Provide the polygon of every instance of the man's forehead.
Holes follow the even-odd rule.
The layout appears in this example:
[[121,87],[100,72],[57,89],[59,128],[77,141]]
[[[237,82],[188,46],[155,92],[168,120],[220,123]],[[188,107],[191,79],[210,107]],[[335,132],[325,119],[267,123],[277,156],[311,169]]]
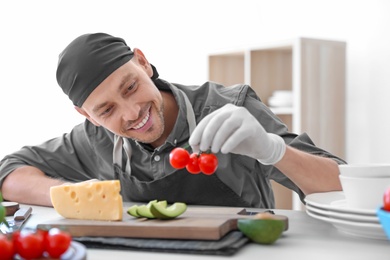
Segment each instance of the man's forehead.
[[98,110],[102,108],[109,103],[108,97],[110,93],[119,94],[123,89],[128,87],[136,79],[137,75],[135,68],[131,66],[130,61],[119,68],[110,75],[96,88],[92,91],[90,95],[86,100],[83,107],[86,107],[93,112],[97,112]]

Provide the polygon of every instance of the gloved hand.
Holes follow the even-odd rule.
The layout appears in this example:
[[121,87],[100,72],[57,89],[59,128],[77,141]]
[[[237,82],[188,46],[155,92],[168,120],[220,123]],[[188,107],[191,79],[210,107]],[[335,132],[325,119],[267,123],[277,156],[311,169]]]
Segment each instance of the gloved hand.
[[263,164],[268,165],[277,163],[283,156],[286,149],[286,145],[283,139],[279,136],[271,133],[267,133],[260,123],[256,119],[246,108],[228,104],[223,107],[206,116],[196,127],[189,140],[189,144],[192,148],[194,152],[205,151],[209,149],[214,153],[234,153],[249,156],[258,160]]

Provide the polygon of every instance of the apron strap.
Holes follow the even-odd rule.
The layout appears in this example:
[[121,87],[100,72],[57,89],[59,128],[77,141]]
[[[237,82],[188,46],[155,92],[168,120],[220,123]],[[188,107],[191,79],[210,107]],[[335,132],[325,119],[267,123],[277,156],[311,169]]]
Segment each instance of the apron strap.
[[113,159],[113,163],[116,164],[121,168],[122,168],[122,147],[123,147],[127,156],[125,172],[130,175],[131,175],[130,159],[131,159],[132,151],[131,146],[127,138],[123,138],[115,134],[114,139]]
[[194,130],[196,126],[196,124],[195,115],[193,110],[192,105],[189,100],[186,94],[182,91],[181,91],[183,95],[185,100],[187,116],[187,120],[189,127],[189,136],[191,136],[191,135]]
[[[122,167],[122,160],[123,156],[122,152],[122,148],[124,149],[127,156],[125,172],[129,175],[131,175],[131,169],[130,164],[132,152],[131,144],[127,138],[124,138],[114,134],[113,162],[113,163],[118,165],[121,169]],[[186,115],[189,128],[189,134],[191,137],[191,135],[194,130],[196,126],[196,124],[195,115],[191,104],[187,96],[184,92],[180,90],[180,91],[183,95],[185,101],[186,109]]]
[[116,164],[120,166],[122,161],[122,150],[123,142],[122,138],[117,135],[114,135],[114,139],[113,156],[113,163]]

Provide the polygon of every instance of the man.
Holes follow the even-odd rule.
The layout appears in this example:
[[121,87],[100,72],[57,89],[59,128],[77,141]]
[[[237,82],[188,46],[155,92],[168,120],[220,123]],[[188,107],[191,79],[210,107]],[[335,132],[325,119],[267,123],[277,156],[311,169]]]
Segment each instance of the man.
[[[226,87],[210,82],[200,86],[188,86],[173,84],[159,78],[156,68],[150,64],[140,49],[131,50],[123,39],[102,33],[82,35],[71,42],[60,55],[57,71],[57,80],[61,88],[74,104],[77,111],[88,119],[84,123],[77,126],[69,133],[36,146],[25,147],[3,159],[0,166],[1,188],[5,199],[25,203],[51,206],[49,188],[64,182],[77,182],[93,179],[120,179],[123,198],[130,201],[166,200],[170,202],[181,201],[192,204],[273,208],[275,203],[269,179],[272,179],[297,192],[302,200],[307,193],[341,190],[338,167],[344,161],[315,146],[306,134],[298,135],[289,133],[287,128],[260,100],[248,85]],[[195,152],[210,150],[217,155],[219,163],[217,171],[213,175],[191,174],[184,169],[180,170],[174,169],[169,163],[169,153],[176,147],[184,147]]]

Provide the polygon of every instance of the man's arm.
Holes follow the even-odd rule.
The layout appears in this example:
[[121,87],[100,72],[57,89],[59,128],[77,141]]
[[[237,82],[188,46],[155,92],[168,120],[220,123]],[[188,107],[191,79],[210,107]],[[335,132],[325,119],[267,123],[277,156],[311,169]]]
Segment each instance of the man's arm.
[[[317,155],[312,154],[296,149],[286,144],[282,137],[274,133],[268,133],[256,118],[245,108],[228,104],[223,107],[213,112],[201,120],[190,137],[189,143],[195,152],[211,149],[212,152],[232,153],[244,155],[254,158],[264,165],[273,165],[277,168],[295,184],[305,194],[318,192],[342,190],[338,175],[338,165],[335,160]],[[264,121],[269,129],[275,120]]]
[[2,194],[5,200],[19,202],[19,203],[30,204],[45,206],[52,206],[50,198],[50,186],[60,185],[65,182],[59,179],[54,179],[47,176],[42,171],[37,168],[30,166],[24,166],[16,169],[5,178],[3,184],[1,188]]
[[[94,179],[113,179],[114,177],[112,166],[112,142],[111,138],[107,133],[101,129],[97,129],[91,124],[87,123],[76,126],[70,133],[54,138],[36,146],[26,146],[15,152],[4,157],[0,162],[0,189],[4,194],[5,199],[23,203],[31,203],[39,205],[51,205],[49,194],[49,189],[51,186],[61,184],[61,180],[68,182],[79,182]],[[100,148],[95,145],[96,141],[95,139],[99,140]],[[95,150],[99,151],[98,155]]]
[[286,151],[282,159],[274,165],[276,167],[295,183],[306,195],[317,192],[322,192],[342,190],[341,184],[338,176],[339,174],[338,164],[332,159],[310,154],[296,149],[289,146],[286,146]]

